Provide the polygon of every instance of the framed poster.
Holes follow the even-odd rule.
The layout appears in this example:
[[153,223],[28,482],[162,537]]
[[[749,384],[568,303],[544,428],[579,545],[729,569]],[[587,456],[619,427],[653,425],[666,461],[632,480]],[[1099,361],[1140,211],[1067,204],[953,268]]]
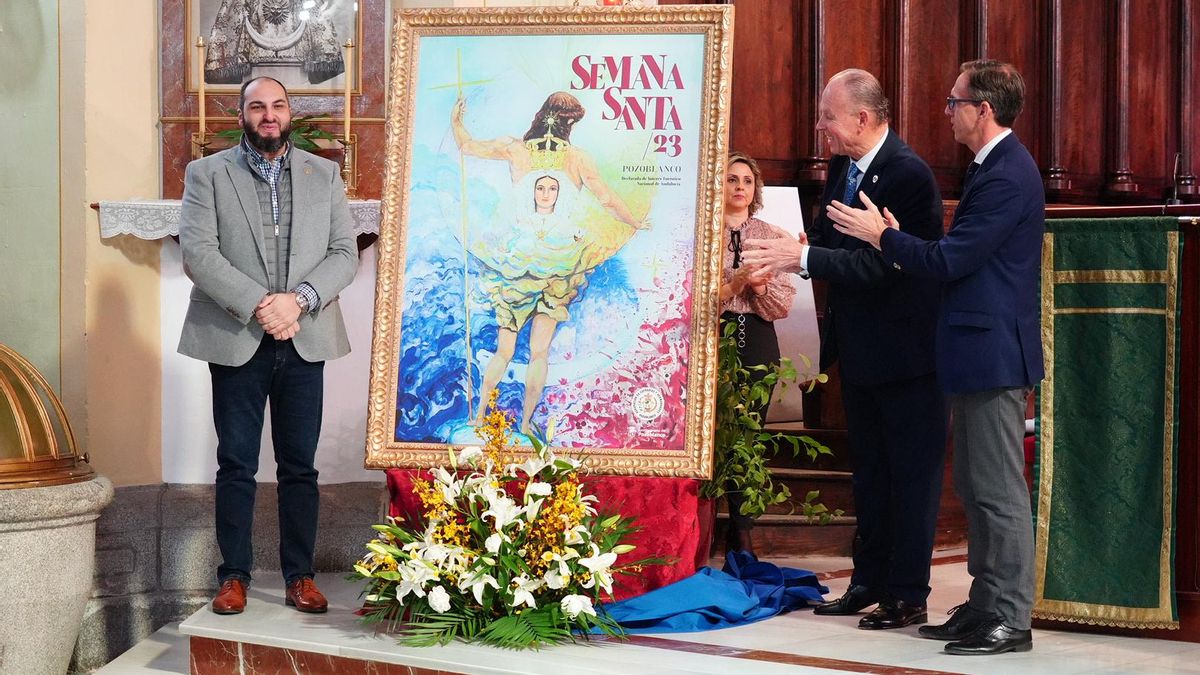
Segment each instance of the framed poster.
[[598,472],[703,477],[710,476],[715,377],[721,186],[726,157],[732,15],[730,7],[653,7],[649,8],[543,8],[397,11],[394,19],[386,165],[374,327],[366,463],[371,467],[441,465],[448,446],[478,445],[477,425],[492,394],[524,435],[553,430],[551,442],[583,457]]
[[[290,94],[336,94],[344,91],[346,77],[351,77],[354,93],[360,93],[361,83],[358,77],[361,49],[355,49],[351,65],[345,63],[343,45],[349,40],[362,47],[361,15],[357,0],[186,0],[185,57],[188,92],[196,92],[202,76],[208,93],[237,93],[245,80],[259,76],[270,76],[282,82]],[[207,44],[204,63],[200,63],[195,45],[199,36]]]

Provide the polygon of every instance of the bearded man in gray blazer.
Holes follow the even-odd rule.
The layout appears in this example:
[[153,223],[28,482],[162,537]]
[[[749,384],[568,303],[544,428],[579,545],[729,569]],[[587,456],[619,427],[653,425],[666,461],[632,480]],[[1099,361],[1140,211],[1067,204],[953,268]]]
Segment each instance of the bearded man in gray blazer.
[[209,363],[212,381],[213,415],[217,435],[216,534],[223,561],[216,571],[220,589],[211,606],[218,615],[243,612],[253,559],[252,528],[258,461],[266,403],[270,401],[273,446],[277,467],[281,570],[286,583],[286,603],[304,612],[325,612],[328,603],[312,581],[318,509],[317,471],[314,462],[322,415],[324,361],[346,355],[350,348],[337,297],[354,277],[358,260],[346,197],[336,164],[289,145],[291,111],[286,88],[273,78],[261,77],[245,82],[240,93],[238,121],[245,133],[240,145],[193,162],[186,169],[180,236],[185,271],[194,284],[178,352]]

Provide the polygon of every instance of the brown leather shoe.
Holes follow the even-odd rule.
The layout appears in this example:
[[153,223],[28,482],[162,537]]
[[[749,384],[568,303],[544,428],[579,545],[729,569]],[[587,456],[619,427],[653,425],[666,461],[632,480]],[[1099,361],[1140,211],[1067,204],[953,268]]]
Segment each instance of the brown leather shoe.
[[219,591],[212,601],[212,611],[217,614],[225,615],[243,613],[246,603],[246,584],[242,579],[230,578],[221,584]]
[[285,601],[287,605],[296,607],[300,612],[315,613],[322,613],[327,611],[328,605],[326,598],[319,590],[311,578],[303,577],[288,585],[285,594]]

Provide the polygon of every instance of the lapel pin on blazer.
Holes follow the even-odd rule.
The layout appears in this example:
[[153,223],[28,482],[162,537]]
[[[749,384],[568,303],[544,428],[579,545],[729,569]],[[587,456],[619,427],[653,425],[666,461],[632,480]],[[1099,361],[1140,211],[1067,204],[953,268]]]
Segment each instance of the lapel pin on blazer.
[[878,182],[878,175],[876,174],[872,176],[872,183],[874,184]]
[[310,175],[312,171],[312,168],[306,166],[304,170],[305,175]]

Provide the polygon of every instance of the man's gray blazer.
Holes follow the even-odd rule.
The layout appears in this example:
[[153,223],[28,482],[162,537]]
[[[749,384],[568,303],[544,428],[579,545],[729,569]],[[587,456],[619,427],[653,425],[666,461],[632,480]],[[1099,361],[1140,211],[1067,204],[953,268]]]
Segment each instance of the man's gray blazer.
[[[254,177],[240,146],[194,161],[187,165],[180,228],[180,241],[185,272],[194,284],[177,352],[211,363],[232,366],[244,365],[257,350],[264,332],[254,315],[255,307],[269,292],[262,218]],[[306,281],[317,291],[322,307],[302,316],[293,343],[300,357],[312,363],[341,357],[351,351],[338,301],[338,293],[351,282],[357,270],[358,256],[348,206],[337,164],[293,147],[290,151],[292,210],[290,263],[286,289],[291,290]]]

